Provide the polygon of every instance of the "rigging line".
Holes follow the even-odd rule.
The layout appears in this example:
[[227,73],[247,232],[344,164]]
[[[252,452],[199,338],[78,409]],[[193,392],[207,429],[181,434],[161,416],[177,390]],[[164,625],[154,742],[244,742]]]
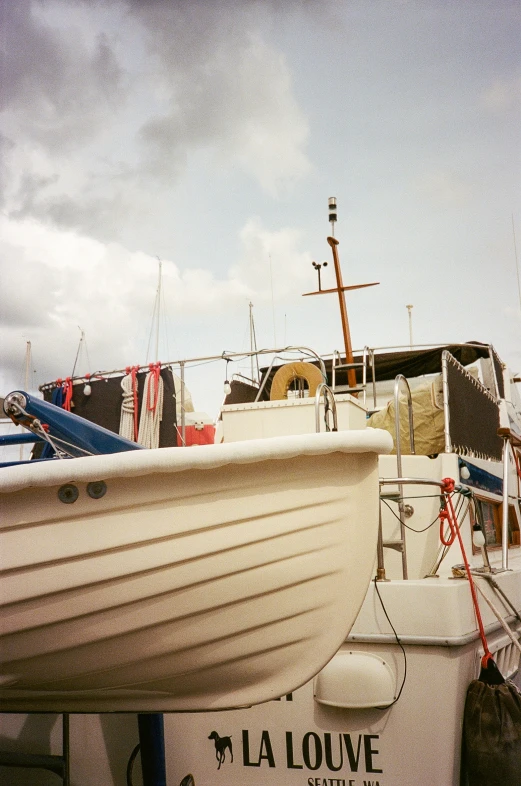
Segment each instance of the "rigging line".
[[388,709],[396,703],[397,703],[401,696],[407,677],[407,658],[405,650],[391,621],[384,604],[378,588],[377,578],[373,578],[375,589],[386,618],[395,636],[396,641],[402,651],[404,659],[404,674],[402,683],[398,693],[393,702],[385,707],[378,707],[378,709]]
[[482,573],[473,571],[473,575],[486,579],[493,588],[497,595],[499,594],[511,610],[514,616],[521,622],[521,614],[517,610],[514,605],[502,589],[495,580],[491,574],[487,573]]
[[155,361],[157,362],[159,359],[159,338],[160,328],[161,306],[162,275],[162,260],[157,256],[155,257],[158,259],[159,265],[158,281],[157,298],[157,313],[156,332],[155,355]]
[[271,252],[269,255],[270,279],[271,291],[272,309],[273,331],[274,339],[274,343],[276,347],[277,345],[276,335],[275,318],[274,295],[273,279],[272,264]]
[[512,228],[513,234],[514,250],[516,269],[517,278],[518,286],[518,290],[520,305],[521,309],[521,281],[519,267],[518,257],[517,253],[516,236],[515,231],[514,216],[512,212]]
[[157,305],[157,291],[156,296],[154,302],[151,324],[148,342],[146,356],[146,361],[148,364],[150,350],[156,317]]
[[[404,523],[404,526],[411,531],[418,533],[421,533],[426,531],[436,524],[439,518],[438,514],[436,517],[428,526],[423,529],[417,530]],[[396,513],[390,506],[387,500],[383,499],[384,504],[386,505],[396,519],[401,522],[400,517]]]
[[[167,311],[166,305],[165,294],[165,288],[163,285],[161,296],[161,302],[163,318],[163,322],[164,340],[166,352],[167,357],[170,356],[169,339],[170,332],[170,326],[169,315]],[[174,338],[175,340],[175,333]]]
[[72,371],[71,376],[72,377],[74,377],[74,374],[78,360],[81,350],[84,333],[84,331],[78,325],[78,329],[80,330],[80,337],[78,346]]

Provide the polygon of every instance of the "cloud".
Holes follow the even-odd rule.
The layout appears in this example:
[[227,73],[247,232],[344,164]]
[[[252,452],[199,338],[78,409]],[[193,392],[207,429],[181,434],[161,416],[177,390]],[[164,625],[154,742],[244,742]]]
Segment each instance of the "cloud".
[[[64,2],[60,0],[22,0],[4,4],[3,102],[2,115],[5,136],[3,205],[9,214],[19,218],[32,217],[105,240],[117,240],[124,229],[151,210],[154,200],[164,199],[164,191],[179,185],[193,156],[203,152],[217,170],[244,175],[271,196],[283,194],[311,170],[306,151],[309,125],[294,96],[290,70],[282,54],[265,42],[261,3],[226,0],[218,4],[207,2]],[[296,1],[287,7],[306,5]]]
[[46,7],[53,8],[53,4],[38,4],[29,0],[13,3],[5,3],[3,7],[4,42],[2,60],[3,86],[2,109],[5,113],[4,121],[9,133],[16,134],[16,139],[29,140],[35,145],[60,155],[92,138],[100,131],[108,114],[120,105],[124,96],[122,73],[108,39],[101,27],[90,39],[84,28],[74,21],[72,7],[63,7],[66,20],[70,22],[65,29],[53,26],[46,18]]
[[294,294],[300,295],[301,289],[305,282],[309,283],[312,258],[308,252],[299,251],[298,247],[301,241],[301,233],[297,230],[288,228],[272,231],[265,228],[259,218],[250,218],[240,232],[241,250],[239,263],[231,268],[230,275],[247,284],[258,301],[270,301],[272,297],[276,300],[282,300]]
[[429,200],[434,206],[454,208],[460,207],[467,203],[472,194],[471,186],[463,179],[453,172],[440,170],[425,173],[416,180],[415,187],[418,192]]
[[[308,172],[310,167],[305,151],[308,134],[307,122],[294,99],[289,70],[282,55],[266,44],[258,33],[240,31],[232,46],[227,30],[218,27],[205,35],[204,52],[199,52],[195,40],[190,59],[185,58],[183,49],[165,47],[162,53],[164,67],[162,87],[164,112],[151,117],[139,131],[145,151],[144,169],[159,176],[170,177],[179,168],[189,151],[196,148],[211,149],[213,156],[222,166],[237,165],[250,175],[271,195],[275,195]],[[191,31],[195,39],[198,31]]]
[[512,109],[517,106],[519,108],[521,104],[521,78],[517,77],[497,79],[484,90],[481,95],[481,103],[484,108],[493,112],[501,112]]
[[[71,373],[80,336],[80,329],[84,330],[93,367],[79,369],[77,373],[99,369],[121,368],[130,363],[144,362],[158,280],[158,259],[147,254],[131,251],[116,243],[104,243],[68,230],[57,230],[33,219],[16,220],[3,217],[0,221],[0,252],[6,261],[0,294],[0,323],[4,337],[1,364],[3,372],[0,382],[4,390],[17,384],[23,339],[32,340],[34,357],[39,359],[39,382]],[[260,304],[272,301],[271,271],[273,275],[274,298],[278,300],[300,293],[302,280],[309,279],[310,256],[298,250],[301,234],[290,228],[274,231],[267,230],[258,219],[250,219],[240,232],[240,261],[221,278],[202,268],[178,266],[173,260],[163,260],[163,294],[168,313],[175,316],[176,330],[187,344],[194,324],[213,339],[220,334],[220,319],[241,310],[250,299]],[[223,346],[233,343],[236,335],[228,335],[224,326],[222,338]],[[201,354],[208,350],[202,345],[197,351]]]

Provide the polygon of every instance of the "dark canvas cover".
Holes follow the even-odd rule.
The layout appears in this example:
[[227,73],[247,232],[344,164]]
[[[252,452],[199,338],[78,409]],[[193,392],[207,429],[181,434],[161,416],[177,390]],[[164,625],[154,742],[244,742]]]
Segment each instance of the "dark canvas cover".
[[[75,414],[119,434],[119,429],[123,396],[121,384],[124,375],[117,376],[95,377],[90,378],[91,395],[84,395],[84,383],[74,385],[71,411]],[[159,447],[177,446],[176,413],[175,384],[171,368],[166,367],[161,369],[161,375],[164,385],[164,393],[163,414],[160,427],[160,436]],[[148,372],[142,371],[137,374],[138,392],[138,410],[140,416],[145,379]],[[45,400],[50,401],[53,390],[57,386],[46,386],[43,390]]]

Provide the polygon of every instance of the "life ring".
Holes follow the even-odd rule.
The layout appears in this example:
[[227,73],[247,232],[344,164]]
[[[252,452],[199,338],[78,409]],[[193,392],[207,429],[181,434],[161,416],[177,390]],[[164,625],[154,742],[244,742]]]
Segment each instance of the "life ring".
[[282,400],[287,398],[288,389],[293,381],[297,379],[302,379],[307,383],[309,390],[309,397],[314,397],[318,386],[324,381],[322,373],[319,368],[309,363],[303,362],[292,362],[285,365],[278,369],[273,378],[271,386],[270,396],[270,400]]

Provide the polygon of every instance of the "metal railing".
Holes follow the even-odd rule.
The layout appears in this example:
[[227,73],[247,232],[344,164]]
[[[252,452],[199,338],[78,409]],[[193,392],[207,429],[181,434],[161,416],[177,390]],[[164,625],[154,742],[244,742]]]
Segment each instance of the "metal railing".
[[[402,385],[405,385],[407,396],[410,448],[410,453],[415,454],[412,398],[408,380],[401,374],[395,378],[394,389],[395,423],[395,443],[397,463],[397,472],[399,480],[402,476],[402,458],[401,439],[400,416],[400,389]],[[392,547],[397,548],[401,551],[402,557],[402,572],[404,580],[408,578],[408,573],[406,549],[406,528],[405,521],[406,515],[403,500],[403,487],[401,483],[398,483],[398,488],[399,496],[398,507],[400,526],[400,540],[393,542]]]
[[[320,406],[323,399],[324,404],[324,422],[326,427],[326,431],[338,431],[337,409],[335,397],[331,388],[325,383],[321,383],[317,388],[315,395],[315,416],[316,432],[320,433],[321,429],[320,414]],[[333,423],[332,429],[328,417],[328,413],[332,413]]]
[[[371,349],[365,345],[362,352],[362,362],[344,363],[341,362],[341,356],[339,350],[334,350],[332,358],[331,385],[333,392],[337,393],[362,393],[364,407],[366,406],[367,398],[367,370],[369,365],[372,370],[373,398],[374,406],[376,409],[376,385],[374,361],[374,350]],[[336,381],[336,372],[342,370],[348,370],[362,368],[362,381],[361,385],[354,388],[347,387],[337,388]]]

